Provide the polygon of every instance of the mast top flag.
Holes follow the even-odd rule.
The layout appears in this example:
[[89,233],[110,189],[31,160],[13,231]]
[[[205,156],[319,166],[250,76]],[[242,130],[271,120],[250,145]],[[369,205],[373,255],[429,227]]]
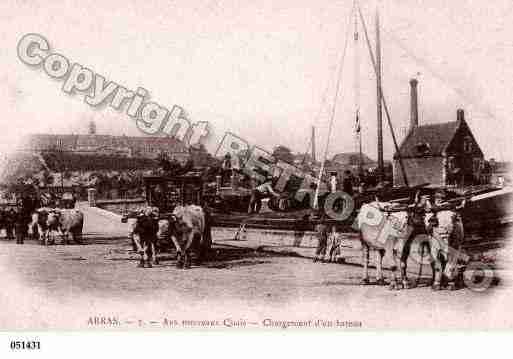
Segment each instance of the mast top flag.
[[[392,124],[387,104],[384,97],[381,79],[381,56],[380,35],[379,6],[376,7],[376,58],[374,55],[370,42],[366,25],[361,9],[357,0],[354,0],[348,23],[350,24],[353,15],[355,16],[353,38],[355,46],[355,131],[358,138],[359,151],[361,154],[361,129],[359,105],[359,66],[358,50],[357,49],[359,36],[358,31],[358,14],[360,19],[364,33],[370,57],[376,77],[377,99],[377,141],[378,163],[378,175],[379,181],[383,181],[384,175],[383,143],[382,122],[382,114],[384,110],[395,148],[403,178],[404,184],[408,187],[408,181],[403,162]],[[328,136],[321,166],[318,177],[317,186],[314,198],[313,207],[317,209],[319,189],[325,166],[336,109],[339,94],[342,75],[350,31],[347,31],[334,96],[328,131]],[[362,170],[360,161],[360,171]]]

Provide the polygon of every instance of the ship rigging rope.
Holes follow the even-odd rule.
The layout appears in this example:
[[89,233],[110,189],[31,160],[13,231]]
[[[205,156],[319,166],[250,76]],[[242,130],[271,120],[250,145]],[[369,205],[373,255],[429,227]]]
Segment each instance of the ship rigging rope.
[[332,108],[330,116],[330,120],[328,130],[328,134],[325,148],[322,162],[317,181],[313,205],[313,209],[317,209],[319,191],[321,179],[323,174],[328,152],[334,119],[336,112],[337,105],[341,82],[344,66],[348,43],[352,28],[350,26],[353,13],[356,9],[356,1],[354,1],[349,17],[347,24],[348,24],[347,28],[341,60],[335,90]]
[[497,117],[488,109],[484,108],[474,100],[468,97],[462,89],[453,85],[444,75],[440,73],[431,66],[426,60],[422,59],[418,56],[400,39],[390,30],[383,29],[384,34],[398,46],[404,53],[407,56],[417,65],[424,69],[432,76],[436,79],[444,84],[455,92],[459,96],[470,104],[476,106],[480,111],[493,118]]
[[[318,112],[317,112],[313,122],[314,126],[317,126],[323,112],[325,104],[327,99],[330,86],[330,81],[327,81],[326,87],[325,88],[322,94],[321,100],[321,104],[319,108]],[[307,141],[307,145],[305,153],[305,157],[303,157],[303,163],[304,163],[306,155],[306,154],[310,152],[311,147],[312,143],[311,140],[311,136],[309,136]],[[354,13],[355,17],[355,22],[357,18],[357,12],[355,11],[356,7],[356,0],[353,5],[352,13]]]
[[[381,99],[377,99],[382,101],[385,113],[393,142],[398,158],[404,183],[408,188],[409,186],[407,176],[401,156],[399,147],[396,138],[395,134],[391,120],[390,115],[383,91],[382,87],[380,85],[380,94]],[[361,22],[367,44],[372,65],[373,65],[373,69],[377,77],[378,72],[375,58],[372,49],[370,42],[366,25],[361,8],[358,4],[357,8]]]
[[355,144],[356,150],[359,154],[359,170],[361,171],[362,154],[361,151],[361,130],[360,107],[360,100],[361,96],[360,85],[360,52],[359,43],[358,20],[358,12],[354,10],[354,85],[355,127]]

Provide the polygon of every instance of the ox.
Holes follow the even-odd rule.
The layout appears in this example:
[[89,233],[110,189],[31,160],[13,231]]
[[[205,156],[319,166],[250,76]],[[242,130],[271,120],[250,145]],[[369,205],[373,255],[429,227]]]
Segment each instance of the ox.
[[31,217],[31,221],[28,226],[28,233],[31,238],[35,239],[40,241],[42,245],[54,244],[55,242],[54,237],[50,238],[52,231],[57,231],[62,234],[60,227],[59,215],[59,211],[56,209],[45,208],[41,208],[32,213]]
[[59,211],[59,219],[60,229],[62,233],[63,243],[66,244],[69,242],[69,237],[71,236],[72,241],[79,244],[82,243],[82,235],[84,220],[84,216],[82,212],[78,210],[74,209],[63,209]]
[[189,205],[185,206],[177,206],[167,221],[160,221],[159,224],[158,238],[170,238],[177,251],[177,268],[190,268],[191,264],[191,255],[194,255],[199,265],[204,258],[211,245],[211,227],[209,214],[199,206],[195,205]]
[[140,263],[137,265],[144,268],[146,266],[150,268],[153,266],[153,263],[158,264],[158,260],[156,254],[156,247],[157,233],[159,229],[158,221],[158,213],[155,213],[154,209],[150,208],[139,214],[136,218],[131,218],[129,230],[129,235],[131,235],[132,243],[136,250],[141,256]]
[[[376,265],[377,273],[376,277],[378,285],[385,285],[382,268],[383,257],[387,252],[391,254],[393,260],[392,273],[392,280],[390,284],[391,289],[409,288],[409,285],[406,274],[406,264],[410,240],[410,235],[413,230],[412,226],[408,223],[408,213],[403,211],[384,213],[382,209],[382,203],[376,202],[362,205],[355,223],[360,233],[360,238],[362,250],[363,272],[362,284],[369,284],[368,270],[370,249],[377,249],[377,263]],[[400,266],[400,272],[399,281],[397,275],[397,270]]]
[[73,209],[62,210],[60,209],[40,208],[32,214],[31,221],[28,226],[28,234],[34,239],[38,239],[43,245],[54,244],[56,240],[51,236],[54,231],[58,232],[61,236],[63,244],[67,244],[70,234],[74,242],[80,243],[83,228],[84,218],[83,213],[77,210]]
[[434,280],[432,288],[439,291],[443,285],[443,280],[447,280],[448,289],[456,289],[456,284],[458,260],[461,254],[460,250],[464,237],[464,228],[461,218],[456,212],[449,210],[444,210],[434,213],[427,213],[425,219],[425,223],[429,233],[430,254],[432,263],[434,263]]
[[[435,214],[429,213],[420,221],[409,211],[404,210],[397,211],[384,209],[383,204],[378,202],[374,202],[362,206],[355,222],[360,233],[360,239],[362,244],[363,266],[363,284],[369,284],[368,274],[369,252],[370,248],[377,250],[377,284],[384,284],[382,269],[382,261],[386,252],[391,253],[393,262],[392,268],[392,280],[390,285],[391,289],[409,288],[409,284],[406,273],[407,261],[413,240],[419,235],[428,235],[428,242],[419,242],[421,249],[421,265],[419,269],[419,278],[422,268],[423,246],[428,245],[433,275],[433,290],[440,290],[443,274],[447,277],[450,287],[454,288],[454,273],[463,236],[463,226],[460,217],[454,211],[448,210],[440,211]],[[399,281],[397,274],[398,267],[400,268]]]

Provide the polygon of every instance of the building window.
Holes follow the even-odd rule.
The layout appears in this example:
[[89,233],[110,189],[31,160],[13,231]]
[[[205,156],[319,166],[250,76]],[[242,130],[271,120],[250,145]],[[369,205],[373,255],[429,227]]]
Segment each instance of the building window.
[[472,142],[472,138],[471,136],[467,136],[464,138],[463,145],[463,149],[465,153],[471,153],[473,150]]
[[482,170],[484,166],[484,161],[480,158],[473,158],[473,172],[479,174]]
[[428,143],[418,143],[416,146],[417,155],[425,156],[430,154],[431,152],[430,147]]
[[453,171],[456,167],[456,160],[454,156],[450,156],[448,159],[448,162],[447,167],[449,171]]

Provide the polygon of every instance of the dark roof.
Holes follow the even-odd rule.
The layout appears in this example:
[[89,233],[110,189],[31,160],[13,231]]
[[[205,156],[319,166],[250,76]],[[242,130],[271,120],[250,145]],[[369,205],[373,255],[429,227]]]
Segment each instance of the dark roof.
[[[461,123],[457,121],[451,121],[453,122],[448,122],[419,126],[412,129],[402,143],[400,149],[401,157],[406,158],[417,157],[421,156],[417,147],[420,144],[427,144],[429,148],[429,156],[441,156],[446,148],[450,143]],[[397,153],[395,153],[393,158],[398,158]]]

